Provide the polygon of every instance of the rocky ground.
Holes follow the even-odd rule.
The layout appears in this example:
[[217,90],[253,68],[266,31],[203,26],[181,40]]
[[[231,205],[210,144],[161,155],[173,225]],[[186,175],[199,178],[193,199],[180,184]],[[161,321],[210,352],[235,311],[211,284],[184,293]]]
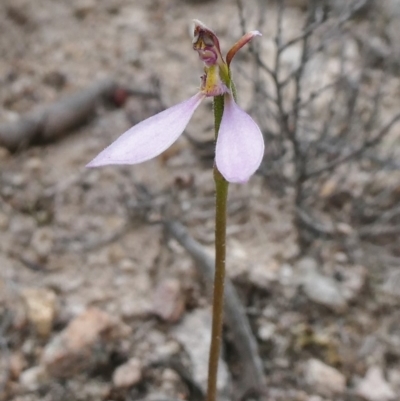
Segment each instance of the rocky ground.
[[[201,157],[192,142],[182,137],[170,151],[153,161],[133,167],[111,167],[89,170],[83,166],[131,124],[196,93],[203,68],[191,48],[190,20],[196,17],[215,29],[225,50],[242,35],[236,5],[233,1],[95,0],[53,1],[3,0],[0,7],[0,122],[14,122],[23,114],[85,88],[99,80],[110,78],[136,91],[122,107],[99,103],[95,115],[84,126],[54,143],[23,148],[13,153],[0,146],[0,399],[16,401],[57,400],[138,400],[201,399],[206,385],[206,369],[211,313],[205,282],[185,249],[158,224],[161,215],[180,220],[211,255],[213,243],[213,184],[210,164]],[[399,244],[386,248],[380,243],[356,244],[362,255],[357,264],[336,241],[320,242],[305,255],[300,253],[293,221],[292,197],[277,196],[259,175],[244,186],[231,186],[228,237],[228,270],[240,296],[258,344],[267,383],[265,400],[294,401],[400,401]],[[222,396],[230,400],[240,387],[241,365],[227,329],[219,386]],[[196,139],[210,139],[212,126],[211,105],[205,102],[193,117],[187,132]],[[287,14],[286,29],[298,30],[304,17],[302,2],[292,2]],[[398,171],[365,178],[396,189],[399,196],[400,182]],[[388,102],[388,110],[398,108],[400,81],[395,75],[391,83],[392,97]],[[262,46],[267,53],[272,49],[273,26],[267,26]],[[249,27],[257,19],[248,1]],[[249,53],[237,58],[245,66],[252,62]],[[137,92],[160,93],[162,98],[150,99]],[[238,85],[242,90],[250,86],[246,80]],[[243,94],[243,108],[251,97]],[[270,4],[271,19],[277,10]]]

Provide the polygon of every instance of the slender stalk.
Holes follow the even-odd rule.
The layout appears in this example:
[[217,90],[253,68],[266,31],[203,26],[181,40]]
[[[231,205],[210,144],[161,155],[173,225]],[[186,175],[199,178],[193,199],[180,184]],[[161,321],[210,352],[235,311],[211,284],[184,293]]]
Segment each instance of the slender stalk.
[[[213,300],[212,329],[209,361],[208,380],[207,401],[216,401],[217,397],[217,384],[218,366],[221,346],[223,322],[224,292],[225,278],[226,242],[227,199],[229,184],[214,165],[214,178],[216,190],[215,238],[215,270]],[[214,97],[215,132],[217,136],[222,117],[224,103],[223,96]]]

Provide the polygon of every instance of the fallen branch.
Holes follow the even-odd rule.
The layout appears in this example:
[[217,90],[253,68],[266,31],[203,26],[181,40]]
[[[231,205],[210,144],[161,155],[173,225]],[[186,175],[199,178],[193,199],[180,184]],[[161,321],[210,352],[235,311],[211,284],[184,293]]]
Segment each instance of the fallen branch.
[[[242,379],[243,392],[242,396],[253,392],[262,393],[266,386],[261,359],[258,352],[258,348],[256,340],[253,335],[243,307],[232,283],[227,279],[225,287],[225,300],[224,305],[225,321],[231,332],[234,344],[240,357],[240,360],[243,364],[243,381]],[[191,237],[183,225],[175,221],[166,221],[164,225],[168,233],[174,237],[187,251],[196,263],[200,273],[205,279],[207,285],[212,285],[214,274],[214,262],[212,258],[207,255],[200,243]]]
[[122,105],[128,95],[150,98],[158,97],[158,94],[119,87],[113,79],[105,79],[81,91],[61,99],[52,105],[41,107],[27,114],[14,122],[0,124],[0,145],[13,152],[17,150],[33,144],[53,141],[84,124],[95,115],[96,106],[100,103],[107,101],[111,101],[118,106]]

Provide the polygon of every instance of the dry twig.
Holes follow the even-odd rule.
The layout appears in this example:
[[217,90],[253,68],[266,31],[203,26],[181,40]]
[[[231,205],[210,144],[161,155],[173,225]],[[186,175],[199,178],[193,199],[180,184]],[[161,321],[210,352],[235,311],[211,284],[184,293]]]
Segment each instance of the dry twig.
[[22,117],[14,122],[0,124],[0,145],[11,151],[15,151],[21,148],[38,143],[44,143],[56,140],[80,126],[88,122],[95,114],[96,107],[100,104],[108,101],[111,102],[116,106],[121,106],[128,96],[135,96],[143,98],[158,98],[160,94],[149,92],[141,91],[130,88],[120,87],[113,79],[105,79],[81,91],[66,97],[49,106],[43,106]]

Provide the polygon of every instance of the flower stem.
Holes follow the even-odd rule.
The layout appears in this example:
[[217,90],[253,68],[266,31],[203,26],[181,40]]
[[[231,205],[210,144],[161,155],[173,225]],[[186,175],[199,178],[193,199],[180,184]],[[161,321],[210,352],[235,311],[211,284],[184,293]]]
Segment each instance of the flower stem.
[[[216,192],[215,236],[215,270],[213,300],[212,327],[209,361],[208,380],[207,401],[216,401],[217,397],[217,384],[218,366],[221,346],[223,322],[224,290],[225,278],[226,242],[227,201],[229,184],[214,165],[214,177]],[[214,98],[215,131],[217,136],[222,117],[224,104],[222,95]]]
[[226,216],[227,206],[228,182],[222,176],[218,170],[214,167],[214,177],[216,188],[216,205],[215,228],[215,271],[214,282],[213,303],[212,326],[212,330],[209,361],[207,401],[216,401],[217,395],[217,377],[222,335],[225,274],[226,242]]

